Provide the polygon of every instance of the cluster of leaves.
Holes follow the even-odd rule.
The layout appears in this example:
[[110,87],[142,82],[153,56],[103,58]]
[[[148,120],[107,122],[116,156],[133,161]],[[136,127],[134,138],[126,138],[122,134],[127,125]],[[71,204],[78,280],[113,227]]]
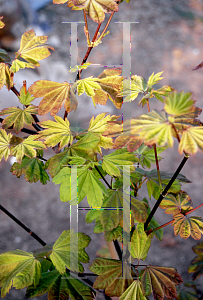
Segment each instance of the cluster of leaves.
[[[29,30],[22,35],[20,47],[11,64],[8,54],[1,48],[0,53],[0,89],[5,86],[17,95],[20,107],[9,107],[0,111],[0,116],[7,116],[1,120],[2,126],[0,130],[0,160],[7,159],[11,155],[17,158],[10,171],[18,177],[24,175],[26,180],[31,183],[39,180],[44,185],[51,178],[55,184],[60,185],[60,200],[74,205],[81,203],[86,196],[90,209],[86,216],[86,223],[95,222],[94,233],[104,232],[105,241],[109,242],[118,240],[126,246],[129,254],[138,261],[137,265],[130,264],[127,257],[118,259],[96,258],[88,268],[98,276],[93,287],[97,289],[105,289],[105,294],[111,297],[116,296],[121,300],[128,299],[144,300],[153,293],[154,299],[167,299],[181,298],[181,292],[177,294],[176,286],[184,282],[175,268],[147,265],[143,268],[139,266],[140,260],[145,260],[151,245],[152,238],[162,239],[164,224],[160,227],[154,216],[150,217],[152,212],[147,199],[138,200],[138,192],[146,183],[149,199],[154,198],[159,201],[160,195],[164,198],[160,205],[166,214],[172,214],[171,224],[174,228],[174,234],[186,239],[190,236],[199,241],[203,232],[203,221],[201,217],[187,217],[193,210],[192,201],[187,193],[181,190],[181,183],[191,183],[186,177],[178,173],[171,184],[172,173],[159,170],[160,153],[173,146],[175,137],[179,143],[178,153],[184,153],[187,158],[199,150],[203,152],[203,124],[197,119],[201,112],[200,108],[196,107],[191,93],[177,92],[171,86],[155,87],[162,79],[161,72],[150,76],[147,81],[135,74],[129,79],[121,77],[121,69],[106,69],[97,77],[80,78],[81,71],[86,69],[92,63],[85,63],[72,69],[72,73],[77,70],[79,75],[74,83],[65,82],[61,83],[45,80],[38,80],[27,89],[25,82],[19,93],[13,85],[14,75],[22,69],[40,67],[39,61],[48,57],[53,48],[46,44],[47,36],[36,37],[34,30]],[[12,285],[17,289],[27,287],[26,298],[38,296],[48,292],[48,299],[78,299],[89,300],[94,298],[95,291],[84,283],[76,274],[84,271],[82,263],[89,263],[89,258],[84,249],[90,243],[90,238],[82,232],[78,234],[65,230],[56,242],[32,253],[19,250],[6,252],[0,255],[0,278],[1,296],[5,297]],[[118,121],[119,116],[103,113],[91,118],[88,129],[71,127],[67,114],[77,109],[78,102],[75,93],[79,96],[84,93],[91,98],[94,106],[98,104],[106,105],[108,98],[119,110],[124,102],[134,101],[138,96],[142,96],[139,104],[146,105],[149,112],[125,121]],[[119,4],[124,1],[108,0],[52,0],[56,4],[67,4],[75,10],[83,10],[85,15],[99,24],[104,21],[106,12],[112,14],[118,10]],[[189,267],[189,272],[194,272],[193,280],[202,274],[202,243],[193,249],[197,255]],[[105,34],[104,32],[90,43],[88,28],[86,23],[85,32],[89,48],[93,48],[100,43]],[[153,97],[163,103],[163,109],[150,111],[150,101]],[[43,153],[49,146],[57,153],[44,162]],[[73,174],[73,166],[77,166],[78,191],[71,182]],[[39,122],[37,115],[45,115],[49,113],[55,119]],[[102,149],[115,149],[112,153],[103,156]],[[64,105],[65,112],[64,119],[57,115]],[[38,106],[32,104],[35,99],[43,97]],[[130,227],[126,230],[129,219],[129,210],[124,207],[130,208]],[[111,185],[106,180],[105,175],[111,176]],[[23,127],[32,125],[36,131]],[[24,137],[17,135],[21,132],[27,133]],[[126,185],[130,186],[130,191],[126,193]],[[151,169],[151,164],[156,164],[156,169]],[[0,17],[0,29],[4,26]],[[11,129],[15,131],[16,135],[7,131]]]

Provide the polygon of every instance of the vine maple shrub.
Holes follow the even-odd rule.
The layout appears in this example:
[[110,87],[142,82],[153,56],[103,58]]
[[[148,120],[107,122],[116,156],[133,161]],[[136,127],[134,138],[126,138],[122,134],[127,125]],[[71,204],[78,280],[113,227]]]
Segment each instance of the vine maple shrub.
[[[177,288],[183,281],[176,268],[147,265],[140,265],[140,261],[146,259],[152,238],[162,239],[164,226],[171,224],[174,228],[174,234],[186,239],[190,236],[196,240],[200,240],[203,229],[203,221],[201,217],[189,215],[199,207],[193,208],[192,200],[186,192],[181,190],[181,182],[191,183],[186,177],[180,174],[182,168],[189,158],[199,150],[203,152],[203,127],[201,122],[197,119],[202,110],[196,106],[191,93],[179,92],[166,85],[156,90],[155,85],[161,81],[163,72],[153,73],[146,82],[141,76],[133,75],[128,79],[121,75],[121,68],[106,69],[97,77],[81,78],[81,73],[91,64],[87,59],[92,49],[101,43],[114,12],[118,11],[119,5],[130,5],[114,0],[53,0],[54,4],[66,4],[74,10],[83,10],[88,49],[82,64],[70,70],[77,73],[75,83],[60,83],[47,80],[37,80],[28,89],[25,80],[19,92],[14,85],[14,77],[21,69],[40,67],[39,61],[48,57],[54,48],[46,44],[48,36],[36,36],[34,30],[29,30],[22,35],[20,46],[13,62],[5,50],[0,49],[0,88],[5,86],[16,94],[19,107],[10,107],[0,110],[2,128],[0,130],[0,158],[7,160],[10,155],[14,156],[17,162],[12,165],[11,172],[18,177],[24,174],[26,181],[31,183],[39,181],[45,185],[50,178],[56,185],[60,185],[60,199],[76,207],[86,196],[89,206],[86,216],[87,224],[95,221],[94,234],[104,232],[105,241],[112,242],[118,254],[119,260],[102,257],[94,260],[89,269],[98,276],[94,283],[87,279],[83,264],[89,262],[89,257],[85,250],[90,242],[90,237],[83,233],[65,230],[52,245],[48,245],[4,208],[0,208],[42,245],[42,249],[29,252],[20,250],[10,251],[0,254],[0,277],[1,297],[4,298],[12,286],[19,290],[27,286],[26,297],[30,298],[48,293],[48,299],[74,299],[89,300],[94,298],[97,291],[105,290],[106,299],[116,296],[121,300],[128,299],[145,300],[152,292],[154,299],[198,299],[197,291],[195,283],[185,283],[195,291],[188,291]],[[72,127],[68,119],[68,114],[77,109],[77,97],[85,93],[91,97],[94,105],[99,104],[105,105],[109,98],[119,110],[127,102],[133,101],[141,94],[142,98],[138,104],[147,105],[148,112],[129,120],[119,121],[119,116],[103,113],[91,118],[88,129]],[[184,158],[174,174],[159,170],[160,153],[173,146],[175,138],[179,143],[178,150],[180,154],[184,153]],[[193,273],[194,280],[203,274],[203,241],[192,248],[197,255],[190,264],[188,271]],[[171,221],[160,226],[154,216],[158,206],[165,210],[165,214],[171,214]],[[88,29],[87,16],[99,25],[91,42]],[[155,98],[163,104],[163,110],[150,110],[150,98]],[[145,183],[149,194],[143,200],[138,200],[138,193]],[[98,34],[101,24],[105,19],[105,13],[112,13],[101,35]],[[50,147],[54,154],[46,161],[43,157],[43,151]],[[45,115],[49,113],[55,118],[41,122],[37,115]],[[153,197],[158,201],[151,210],[148,199]],[[111,154],[102,155],[103,149],[115,149]],[[38,97],[43,97],[38,107],[33,104]],[[64,118],[57,115],[60,110],[64,110]],[[147,171],[146,168],[151,169],[151,164],[155,164],[157,168]],[[1,16],[0,29],[5,26]],[[17,135],[21,132],[25,133],[24,138]],[[104,178],[110,174],[111,182]],[[136,264],[131,263],[131,259],[136,259]],[[195,69],[203,67],[201,62]],[[123,243],[123,254],[119,242]]]

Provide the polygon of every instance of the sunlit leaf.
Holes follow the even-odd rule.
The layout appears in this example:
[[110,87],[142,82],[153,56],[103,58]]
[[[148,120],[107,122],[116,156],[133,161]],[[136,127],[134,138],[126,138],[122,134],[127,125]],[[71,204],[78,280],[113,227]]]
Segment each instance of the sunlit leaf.
[[17,107],[11,106],[13,107],[6,108],[0,111],[0,115],[8,115],[9,113],[9,116],[5,118],[2,124],[3,124],[3,128],[7,129],[13,125],[13,127],[17,134],[23,127],[25,122],[27,125],[31,125],[34,121],[32,114],[37,114],[37,106],[31,105],[23,109],[21,109]]
[[49,46],[45,44],[47,41],[48,37],[46,36],[39,36],[37,37],[33,29],[27,31],[22,35],[21,40],[20,48],[17,52],[16,54],[16,58],[20,57],[24,59],[29,63],[36,65],[34,66],[39,66],[41,65],[37,62],[39,61],[46,58],[51,54],[49,50],[50,49],[54,50],[54,48]]
[[138,224],[137,227],[133,233],[131,240],[131,242],[129,245],[129,250],[132,256],[137,259],[140,260],[145,260],[147,256],[149,249],[151,245],[151,235],[147,236],[147,235],[144,230],[144,225],[142,224]]
[[123,80],[122,84],[120,86],[120,93],[117,95],[123,95],[121,96],[125,97],[123,101],[125,102],[129,102],[135,100],[139,94],[139,93],[143,93],[146,90],[147,86],[146,82],[145,81],[141,76],[133,75],[131,78],[131,80],[127,79]]
[[47,114],[50,110],[50,114],[53,116],[58,113],[58,112],[61,108],[64,102],[65,109],[68,113],[74,110],[75,111],[77,107],[77,100],[71,88],[71,85],[67,82],[61,83],[45,80],[39,80],[29,87],[28,91],[36,97],[43,97],[43,98],[39,105],[38,114],[43,115]]
[[36,98],[32,96],[31,95],[27,90],[26,93],[23,85],[20,91],[20,96],[18,97],[21,104],[26,105],[30,105],[30,103]]
[[[95,281],[93,287],[99,289],[105,289],[105,294],[109,296],[116,296],[118,297],[122,295],[122,294],[128,287],[133,281],[131,274],[130,268],[123,262],[118,260],[102,258],[99,258],[94,260],[92,264],[88,268],[94,273],[98,275],[99,275]],[[123,269],[123,275],[122,272],[122,267]]]
[[127,150],[131,153],[138,149],[141,146],[142,142],[142,141],[138,139],[138,135],[136,136],[128,136],[124,134],[119,136],[115,139],[113,148],[115,149],[119,149],[127,146]]
[[95,89],[101,89],[100,85],[96,82],[97,78],[91,78],[94,76],[89,77],[81,80],[79,80],[77,82],[77,91],[79,96],[85,92],[87,95],[91,97],[94,96],[95,93],[94,92]]
[[24,174],[25,176],[25,180],[31,183],[33,182],[37,182],[39,179],[42,184],[46,184],[49,179],[49,177],[45,170],[44,169],[44,163],[37,158],[33,158],[23,157],[21,164],[16,162],[15,162],[11,168],[11,170],[12,174],[17,176],[18,178],[22,175]]
[[148,87],[150,87],[156,84],[162,79],[165,77],[161,77],[161,75],[163,72],[164,71],[160,72],[154,75],[154,71],[152,74],[148,79],[147,84]]
[[196,153],[199,150],[203,152],[203,127],[201,126],[196,126],[192,127],[188,127],[187,130],[184,131],[182,136],[180,142],[178,150],[180,154],[182,154],[184,150],[187,154],[192,155]]
[[174,93],[170,93],[170,94],[165,100],[165,104],[164,108],[167,113],[176,116],[180,116],[185,114],[190,113],[195,102],[195,101],[191,99],[192,95],[192,94],[188,92],[189,93],[180,92],[182,93],[172,92]]
[[138,280],[134,280],[133,282],[126,290],[121,296],[119,299],[120,300],[129,300],[127,299],[136,300],[147,300],[147,299],[143,294],[141,286],[141,282]]
[[92,62],[87,62],[82,65],[77,65],[74,67],[70,69],[71,74],[72,73],[83,69],[88,69],[86,68],[92,64]]
[[42,273],[41,277],[37,286],[29,286],[26,292],[26,298],[31,298],[35,297],[40,296],[48,292],[48,299],[51,300],[57,299],[58,300],[66,300],[70,299],[69,296],[73,300],[92,300],[96,294],[93,289],[74,277],[69,274],[71,273],[67,271],[62,275],[56,270],[51,270],[46,272]]
[[16,60],[13,60],[10,70],[11,71],[14,73],[18,72],[21,69],[27,68],[31,68],[34,69],[35,67],[39,65],[38,62],[33,63],[29,62],[22,61],[18,59],[14,59]]
[[4,129],[0,129],[0,162],[4,156],[6,162],[10,154],[10,147],[9,149],[11,138],[12,138],[12,134],[10,133],[7,135],[6,131]]
[[0,277],[1,297],[5,297],[8,292],[12,286],[17,289],[21,289],[32,284],[36,285],[39,280],[41,272],[40,261],[36,260],[32,253],[30,253],[20,250],[14,250],[16,251],[11,251],[0,254]]
[[154,97],[155,95],[156,99],[160,100],[158,101],[164,102],[165,98],[165,97],[169,95],[171,91],[175,91],[175,89],[168,85],[166,85],[162,87],[157,90],[153,90],[151,91]]
[[5,84],[8,90],[10,90],[10,89],[13,85],[13,76],[12,78],[11,73],[7,64],[3,63],[0,63],[0,90]]
[[104,155],[103,158],[102,167],[109,175],[114,176],[121,176],[120,170],[119,169],[116,165],[120,166],[129,165],[133,165],[137,160],[137,159],[134,154],[129,153],[127,150],[128,149],[122,148],[124,149],[119,149],[115,151],[108,155]]
[[174,220],[173,221],[172,226],[174,226],[174,234],[176,235],[180,234],[181,238],[186,239],[190,236],[196,240],[197,240],[201,239],[201,235],[203,232],[203,221],[201,217],[197,217],[193,216],[189,217],[184,215],[181,213],[180,213],[173,216]]
[[87,253],[85,252],[84,248],[88,246],[91,240],[89,236],[79,232],[80,233],[75,233],[69,230],[65,230],[53,245],[53,249],[49,257],[54,265],[58,271],[62,274],[66,271],[66,267],[72,271],[83,272],[84,268],[80,262],[87,263],[89,262],[89,257]]
[[63,120],[60,116],[55,116],[55,122],[50,120],[44,121],[40,123],[40,127],[41,126],[46,129],[42,131],[39,134],[39,138],[41,138],[45,139],[45,145],[52,147],[58,144],[59,142],[59,149],[63,148],[65,146],[70,143],[71,144],[73,140],[73,137],[70,131],[70,125],[68,120],[67,119]]
[[151,265],[146,267],[142,273],[141,277],[142,289],[143,293],[147,296],[151,294],[152,290],[153,292],[154,299],[164,300],[164,296],[165,297],[169,299],[174,299],[177,295],[176,286],[174,285],[178,285],[182,283],[183,281],[181,277],[178,273],[174,268],[163,267],[151,266]]
[[44,149],[47,147],[40,141],[36,141],[34,140],[38,138],[38,135],[33,135],[23,140],[16,146],[15,147],[13,146],[11,150],[11,155],[15,156],[17,161],[18,161],[20,164],[24,155],[28,156],[30,158],[36,157],[36,150],[34,149]]
[[180,213],[180,212],[183,213],[193,208],[191,199],[187,193],[183,191],[181,191],[177,194],[173,195],[174,194],[169,194],[166,196],[164,198],[159,206],[160,207],[163,209],[166,209],[165,213],[168,214],[172,214],[174,215]]

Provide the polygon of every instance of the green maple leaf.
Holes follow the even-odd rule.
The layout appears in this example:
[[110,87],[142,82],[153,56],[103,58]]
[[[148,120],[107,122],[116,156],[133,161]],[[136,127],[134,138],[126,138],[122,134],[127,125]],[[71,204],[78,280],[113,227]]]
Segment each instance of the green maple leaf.
[[4,156],[6,162],[10,154],[10,143],[12,136],[12,134],[10,133],[7,135],[6,131],[4,129],[0,129],[0,162]]
[[87,95],[88,96],[93,97],[95,93],[94,90],[97,89],[101,89],[100,85],[96,82],[97,78],[91,78],[94,76],[89,77],[81,80],[79,80],[77,82],[77,91],[79,96],[85,92]]
[[61,300],[66,300],[70,299],[69,296],[73,300],[92,300],[96,294],[93,289],[86,285],[82,282],[69,274],[71,273],[67,271],[62,275],[56,270],[52,270],[42,273],[39,283],[36,287],[32,286],[28,287],[26,294],[26,298],[32,298],[37,296],[38,297],[48,292],[48,299],[52,300],[56,299]]
[[[105,294],[112,297],[115,296],[119,297],[128,287],[133,281],[130,268],[123,262],[118,260],[101,258],[98,258],[93,261],[89,268],[92,272],[98,275],[99,275],[95,281],[93,287],[99,289],[105,289]],[[123,273],[122,271],[123,268]]]
[[101,207],[103,200],[103,193],[107,195],[108,195],[108,193],[106,189],[99,179],[95,176],[93,171],[92,170],[88,170],[87,167],[78,168],[77,172],[78,176],[78,200],[76,199],[71,199],[70,189],[71,185],[71,169],[67,167],[64,167],[55,177],[54,175],[53,182],[56,184],[61,184],[60,189],[60,197],[61,201],[66,202],[71,200],[71,203],[74,204],[80,203],[83,199],[83,198],[87,196],[87,200],[91,208],[92,207]]
[[163,300],[164,298],[165,297],[169,299],[173,299],[177,297],[176,285],[180,285],[183,281],[181,277],[178,273],[175,268],[162,267],[152,266],[150,265],[145,268],[141,273],[141,278],[142,288],[143,294],[147,296],[151,294],[153,290],[153,295],[155,299]]
[[165,77],[161,77],[161,75],[163,72],[164,71],[160,72],[154,75],[154,71],[152,74],[148,79],[147,84],[148,87],[150,87],[156,84],[162,79]]
[[190,113],[194,105],[195,101],[191,99],[192,95],[191,93],[183,93],[185,92],[177,93],[176,91],[171,93],[170,94],[165,100],[165,104],[164,108],[167,113],[175,116],[179,116],[184,115]]
[[13,127],[17,134],[23,127],[25,122],[27,125],[31,125],[34,121],[34,119],[32,115],[30,114],[37,114],[37,106],[31,105],[23,109],[23,110],[17,107],[13,107],[6,108],[0,111],[0,115],[8,115],[9,113],[9,116],[4,119],[3,124],[3,128],[7,129],[13,125]]
[[31,182],[29,183],[36,182],[37,182],[39,179],[42,184],[46,184],[49,179],[49,177],[45,170],[44,171],[44,166],[43,162],[36,158],[23,157],[21,164],[16,162],[15,162],[11,168],[11,170],[12,174],[17,176],[18,178],[22,175],[24,174],[25,176],[26,181]]
[[32,253],[30,253],[20,250],[14,250],[16,251],[11,251],[0,254],[0,277],[1,297],[5,297],[12,285],[17,289],[21,289],[32,284],[36,285],[40,279],[41,270],[40,261],[36,260]]
[[147,299],[143,294],[141,286],[141,282],[139,280],[135,280],[126,290],[121,296],[119,299],[120,300],[126,300],[130,299],[137,300],[147,300]]
[[[151,163],[155,164],[156,162],[154,150],[153,148],[151,149],[145,145],[143,143],[135,152],[134,150],[134,154],[138,156],[139,160],[138,162],[142,165],[142,167],[146,166],[147,168],[151,168]],[[156,147],[157,155],[158,160],[161,160],[162,158],[162,157],[158,155],[160,152],[161,153],[167,149],[166,147]]]
[[196,240],[202,239],[201,238],[201,234],[203,234],[203,221],[201,217],[191,216],[192,217],[185,216],[181,213],[180,213],[173,216],[174,220],[173,221],[172,226],[174,226],[174,234],[176,235],[180,234],[180,237],[184,239],[186,239],[190,236]]
[[11,151],[11,155],[15,156],[18,162],[21,163],[22,159],[24,155],[28,156],[30,158],[36,157],[36,150],[34,149],[44,149],[47,147],[40,141],[36,141],[34,140],[38,138],[38,135],[32,135],[34,136],[30,136],[27,138],[22,140],[22,138],[20,142],[17,146],[12,146]]
[[129,243],[129,250],[132,256],[137,259],[140,260],[145,260],[147,256],[149,249],[151,245],[151,235],[147,236],[147,235],[144,231],[144,225],[142,224],[138,224],[137,227],[133,233],[131,240],[131,243]]
[[135,156],[134,154],[128,152],[127,149],[119,149],[108,155],[104,155],[103,158],[102,166],[103,170],[107,172],[109,175],[114,176],[121,176],[121,175],[119,168],[115,165],[121,165],[119,166],[128,165],[132,165],[138,160]]
[[18,59],[14,59],[16,60],[13,60],[10,70],[11,71],[14,73],[16,73],[21,69],[27,68],[31,68],[34,69],[38,64],[37,62],[35,63],[28,62],[22,61]]
[[203,242],[201,242],[196,245],[192,247],[193,250],[197,255],[191,262],[189,267],[188,270],[189,273],[193,272],[194,274],[192,276],[193,280],[194,280],[202,275],[203,275]]
[[27,90],[26,92],[24,87],[23,85],[20,91],[20,96],[18,97],[21,104],[22,103],[24,105],[30,105],[30,103],[36,98],[32,96],[31,95]]
[[0,90],[4,85],[4,83],[9,91],[10,89],[13,85],[13,77],[11,77],[11,72],[7,64],[3,63],[0,63]]
[[120,92],[118,95],[125,97],[123,101],[126,102],[132,101],[136,99],[138,97],[139,93],[142,93],[146,91],[147,87],[146,81],[140,76],[134,75],[131,78],[131,80],[127,79],[123,81],[120,87]]
[[166,209],[165,213],[168,214],[172,214],[174,215],[181,212],[182,213],[192,209],[193,208],[191,199],[187,193],[183,191],[180,191],[179,193],[175,195],[171,194],[166,195],[159,206],[160,207],[163,209]]
[[87,62],[82,65],[76,65],[76,66],[71,68],[69,72],[73,73],[74,72],[78,72],[78,71],[83,69],[87,69],[88,66],[92,64],[92,62]]
[[203,127],[201,126],[196,126],[192,127],[189,127],[184,131],[182,136],[180,142],[178,150],[180,154],[182,154],[184,150],[187,154],[192,155],[196,153],[199,150],[203,152]]
[[70,125],[68,120],[67,119],[63,120],[60,116],[56,116],[54,117],[56,122],[50,120],[41,122],[39,125],[46,129],[44,130],[39,133],[39,137],[45,139],[45,145],[52,147],[58,144],[59,142],[59,149],[62,148],[73,141],[73,137],[70,130]]
[[84,248],[88,246],[90,242],[90,237],[82,233],[75,233],[69,230],[65,230],[57,240],[54,244],[53,247],[52,251],[49,257],[56,268],[59,272],[61,274],[62,274],[66,271],[66,267],[71,270],[74,271],[79,272],[83,272],[84,268],[80,262],[87,263],[89,262],[89,257],[87,253],[85,252]]

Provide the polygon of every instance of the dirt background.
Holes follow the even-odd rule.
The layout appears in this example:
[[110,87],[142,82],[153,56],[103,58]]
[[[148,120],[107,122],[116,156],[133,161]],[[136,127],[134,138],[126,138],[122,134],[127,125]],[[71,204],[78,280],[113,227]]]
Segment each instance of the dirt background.
[[[138,21],[139,24],[131,24],[131,72],[147,79],[153,73],[164,71],[161,85],[168,84],[179,91],[192,92],[198,107],[203,107],[202,92],[203,74],[202,70],[194,71],[191,70],[203,60],[203,0],[144,0],[140,1],[131,0],[130,4],[122,3],[119,12],[115,13],[109,28],[111,33],[103,39],[103,43],[92,51],[88,61],[103,64],[122,64],[122,25],[113,22],[120,21]],[[20,89],[25,78],[29,87],[35,80],[44,79],[61,82],[70,80],[70,73],[68,73],[70,65],[70,24],[61,24],[65,21],[83,21],[83,13],[74,11],[64,5],[49,4],[38,11],[23,8],[27,14],[22,15],[22,9],[17,13],[11,13],[14,27],[4,35],[2,43],[10,52],[11,57],[14,57],[14,52],[18,50],[20,44],[19,37],[28,29],[34,28],[38,35],[49,35],[48,43],[56,49],[51,56],[40,63],[42,67],[35,70],[22,70],[15,75],[16,88]],[[11,161],[6,162],[0,161],[0,188],[1,194],[0,203],[40,237],[48,244],[56,240],[62,232],[70,227],[70,213],[69,204],[61,202],[59,196],[59,187],[50,182],[44,186],[39,183],[31,184],[25,182],[24,178],[17,178],[10,173]],[[164,237],[161,243],[154,238],[146,262],[151,264],[176,268],[184,280],[191,280],[191,275],[187,273],[187,269],[192,259],[195,255],[191,248],[198,242],[191,238],[184,240],[173,235],[173,227],[169,226],[164,229]],[[30,252],[40,246],[33,238],[17,225],[2,212],[0,212],[0,252],[18,249]],[[202,203],[203,166],[203,157],[201,152],[189,159],[181,173],[191,180],[192,184],[183,184],[182,189],[186,191],[192,199],[194,207]],[[81,125],[87,126],[91,116],[104,112],[121,115],[122,111],[115,108],[109,99],[106,106],[99,106],[95,109],[90,98],[81,96],[79,100],[78,115]],[[92,240],[87,249],[91,262],[95,259],[96,253],[105,243],[102,234],[93,234],[93,224],[85,224],[85,211],[79,211],[79,231],[89,234]],[[182,159],[177,152],[178,146],[176,142],[173,148],[166,151],[160,164],[161,170],[174,172]],[[87,48],[86,42],[83,31],[83,24],[78,24],[78,64],[80,64]],[[0,109],[17,104],[15,95],[3,88],[0,94]],[[20,290],[11,289],[5,300],[24,299],[25,290]],[[133,116],[146,112],[146,108],[142,109],[138,105],[139,98],[129,107]],[[156,215],[157,221],[162,224],[170,220],[170,216],[166,215],[163,210],[159,209]],[[103,68],[88,69],[83,76],[97,76],[102,72]],[[92,39],[96,27],[94,22],[89,21],[89,27]],[[157,107],[161,109],[162,105],[153,99],[150,105],[151,109]],[[203,216],[203,208],[200,208],[194,215]],[[23,3],[16,0],[10,0],[19,7]],[[49,158],[53,153],[48,150],[44,157]],[[202,277],[198,281],[202,291]],[[74,120],[74,113],[70,113],[70,119]],[[145,194],[146,188],[140,195],[140,199]],[[151,199],[150,206],[154,205],[155,201]],[[46,294],[38,299],[47,299]],[[4,15],[3,11],[0,6],[0,15]],[[96,299],[104,299],[99,294]],[[5,1],[0,1],[1,6]],[[63,116],[63,108],[60,115]],[[109,19],[107,14],[105,20]],[[83,201],[81,205],[86,205]]]

